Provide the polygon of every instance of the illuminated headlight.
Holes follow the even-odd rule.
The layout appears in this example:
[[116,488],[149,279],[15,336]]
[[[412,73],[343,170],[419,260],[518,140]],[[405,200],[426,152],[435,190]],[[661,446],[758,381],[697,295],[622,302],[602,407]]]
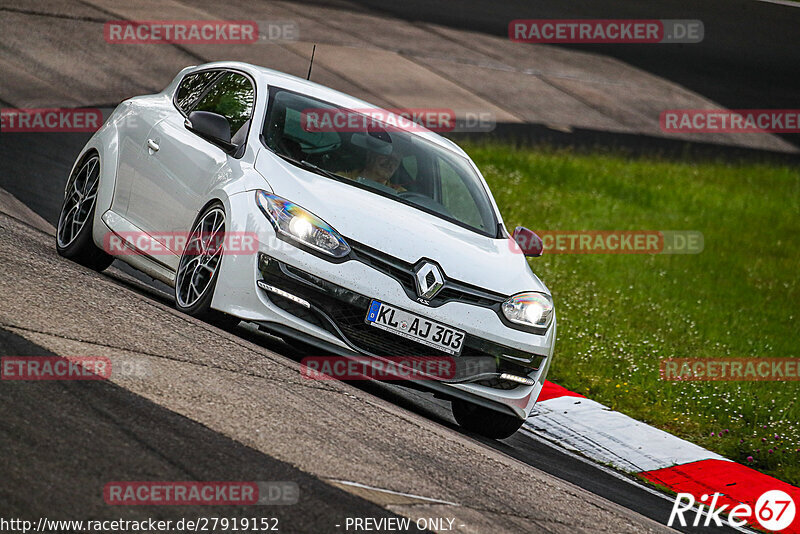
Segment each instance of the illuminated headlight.
[[324,221],[291,201],[264,191],[256,191],[256,202],[262,211],[272,223],[278,233],[303,244],[313,249],[336,258],[341,258],[350,254],[350,247],[338,233]]
[[533,292],[517,294],[510,298],[502,304],[502,311],[505,317],[513,323],[538,328],[547,329],[552,321],[554,308],[550,296],[542,293]]

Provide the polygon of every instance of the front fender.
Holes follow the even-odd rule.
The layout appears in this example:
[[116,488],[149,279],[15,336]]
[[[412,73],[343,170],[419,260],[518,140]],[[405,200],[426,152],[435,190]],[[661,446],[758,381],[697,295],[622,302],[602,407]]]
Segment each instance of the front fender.
[[100,178],[95,207],[95,215],[92,228],[93,242],[102,249],[104,237],[108,230],[101,217],[110,208],[114,194],[119,157],[119,124],[127,115],[129,111],[129,105],[123,101],[112,113],[103,125],[89,140],[79,154],[70,172],[70,177],[75,172],[77,167],[89,153],[93,151],[98,153],[100,160]]

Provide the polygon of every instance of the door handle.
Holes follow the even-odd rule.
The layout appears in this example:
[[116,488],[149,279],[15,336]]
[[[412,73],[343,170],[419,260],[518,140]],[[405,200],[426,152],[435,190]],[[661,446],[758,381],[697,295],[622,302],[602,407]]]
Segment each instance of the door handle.
[[160,148],[158,144],[152,139],[148,139],[147,141],[147,145],[149,149],[153,152],[157,152]]

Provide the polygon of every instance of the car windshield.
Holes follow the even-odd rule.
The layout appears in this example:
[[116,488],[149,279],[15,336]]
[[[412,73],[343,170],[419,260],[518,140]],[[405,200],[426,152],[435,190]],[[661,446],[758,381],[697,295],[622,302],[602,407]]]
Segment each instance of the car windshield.
[[[377,119],[374,113],[345,109],[309,96],[282,89],[273,88],[263,130],[263,140],[267,147],[280,156],[309,170],[414,207],[487,236],[496,237],[499,227],[489,198],[478,176],[466,158],[419,136]],[[389,115],[384,111],[380,118],[385,118]]]

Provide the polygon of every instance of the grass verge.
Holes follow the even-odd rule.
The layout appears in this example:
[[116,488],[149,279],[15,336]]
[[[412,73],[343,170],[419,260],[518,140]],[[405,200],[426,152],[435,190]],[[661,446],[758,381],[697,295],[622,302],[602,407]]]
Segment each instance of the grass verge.
[[464,147],[485,175],[508,226],[523,225],[535,230],[692,230],[704,233],[705,251],[696,255],[551,255],[529,260],[534,271],[553,292],[558,318],[558,340],[550,379],[622,412],[795,485],[800,485],[800,382],[669,382],[660,379],[659,368],[662,358],[769,357],[800,357],[798,268],[800,264],[800,170],[789,166],[716,162],[685,163],[601,153],[587,154],[560,150],[512,148],[501,144],[468,144]]

